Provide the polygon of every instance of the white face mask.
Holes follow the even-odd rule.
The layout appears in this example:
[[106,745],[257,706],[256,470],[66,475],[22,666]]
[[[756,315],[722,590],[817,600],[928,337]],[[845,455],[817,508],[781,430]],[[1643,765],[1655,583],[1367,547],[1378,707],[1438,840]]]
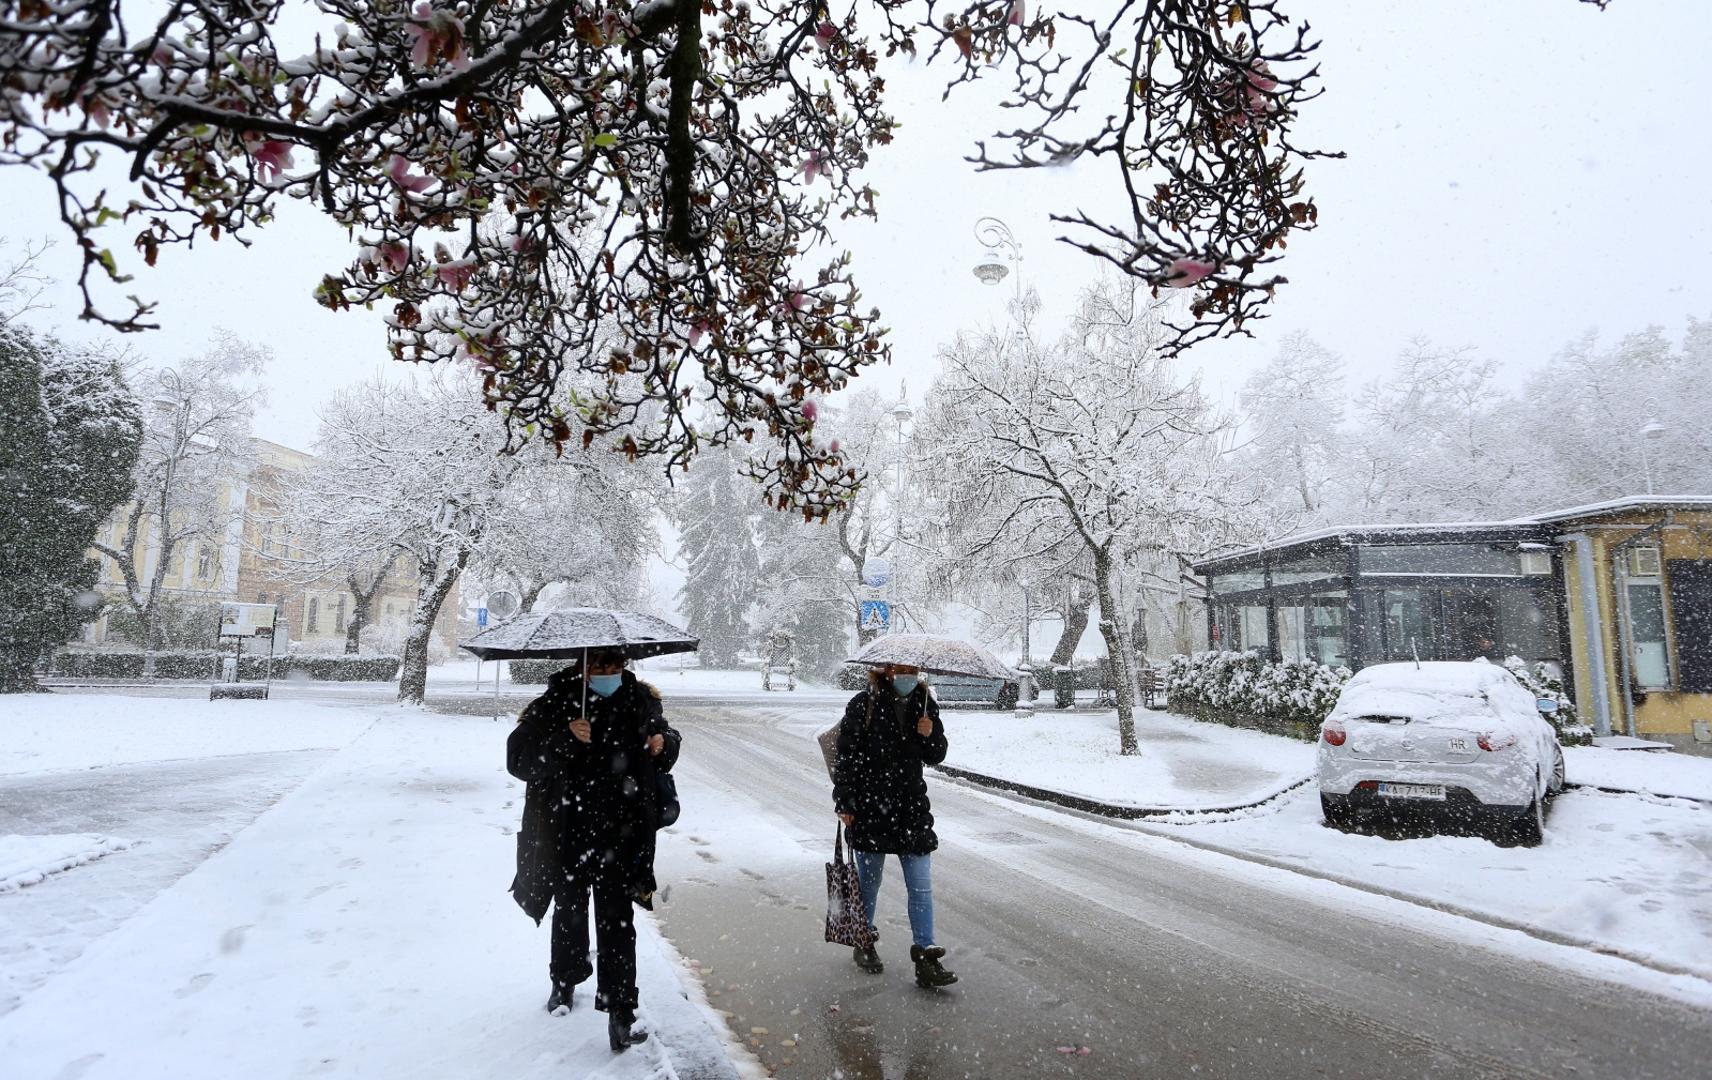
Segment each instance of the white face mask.
[[919,684],[919,676],[914,674],[897,674],[892,677],[892,684],[895,692],[901,696],[907,696],[914,692]]

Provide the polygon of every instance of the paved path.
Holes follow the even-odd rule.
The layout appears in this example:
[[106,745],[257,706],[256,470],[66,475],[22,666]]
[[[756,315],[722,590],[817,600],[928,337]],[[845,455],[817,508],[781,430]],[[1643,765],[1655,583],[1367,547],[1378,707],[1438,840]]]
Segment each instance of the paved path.
[[118,927],[162,891],[204,861],[329,757],[332,751],[294,751],[0,777],[0,834],[100,833],[136,842],[133,847],[14,892],[0,894],[0,1016],[12,1011],[23,995],[79,956],[92,941]]
[[[893,862],[880,906],[884,976],[857,972],[846,951],[819,941],[832,826],[827,779],[807,724],[783,712],[674,702],[673,720],[686,734],[679,775],[686,815],[661,845],[659,876],[672,890],[661,910],[667,932],[684,954],[705,966],[711,998],[778,1076],[852,1080],[1075,1077],[1682,1077],[1702,1074],[1712,1055],[1712,1014],[1672,1000],[1575,973],[1583,957],[1407,905],[1240,864],[1164,841],[1013,804],[935,780],[931,786],[943,845],[934,862],[940,934],[962,983],[944,994],[918,991],[910,981],[901,885]],[[1088,1055],[1065,1055],[1058,1047],[1089,1048]],[[1560,956],[1565,966],[1524,957]]]

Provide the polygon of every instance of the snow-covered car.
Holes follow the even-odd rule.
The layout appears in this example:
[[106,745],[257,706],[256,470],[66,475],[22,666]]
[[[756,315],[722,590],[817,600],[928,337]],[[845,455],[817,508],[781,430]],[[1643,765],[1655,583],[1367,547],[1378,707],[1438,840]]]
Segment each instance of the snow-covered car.
[[1564,786],[1564,759],[1553,728],[1540,711],[1556,703],[1538,700],[1503,668],[1483,661],[1378,664],[1361,670],[1344,685],[1337,704],[1321,725],[1316,772],[1326,823],[1339,827],[1372,810],[1404,811],[1435,817],[1457,817],[1498,828],[1497,839],[1532,846],[1543,838],[1547,800]]

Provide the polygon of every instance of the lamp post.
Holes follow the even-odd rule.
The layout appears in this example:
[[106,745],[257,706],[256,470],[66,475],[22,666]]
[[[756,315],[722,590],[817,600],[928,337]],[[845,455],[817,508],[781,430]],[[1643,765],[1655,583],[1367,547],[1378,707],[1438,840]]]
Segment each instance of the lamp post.
[[1646,493],[1649,497],[1654,494],[1654,484],[1651,469],[1652,446],[1655,446],[1665,433],[1667,428],[1655,417],[1648,420],[1638,433],[1643,439],[1642,454]]
[[1023,256],[1021,247],[1010,227],[1003,220],[990,216],[984,216],[976,220],[973,234],[986,250],[973,269],[974,274],[983,284],[997,285],[1010,273],[1008,263],[1017,263],[1016,296],[1020,301],[1022,294],[1020,266]]
[[[894,545],[900,557],[904,541],[904,484],[905,426],[913,419],[914,411],[907,401],[907,385],[900,383],[900,399],[890,412],[897,428],[897,456],[895,474],[894,519]],[[894,562],[891,578],[894,600],[896,596],[897,563]],[[893,621],[901,618],[898,608],[894,602],[892,614]],[[902,627],[893,627],[894,633]]]

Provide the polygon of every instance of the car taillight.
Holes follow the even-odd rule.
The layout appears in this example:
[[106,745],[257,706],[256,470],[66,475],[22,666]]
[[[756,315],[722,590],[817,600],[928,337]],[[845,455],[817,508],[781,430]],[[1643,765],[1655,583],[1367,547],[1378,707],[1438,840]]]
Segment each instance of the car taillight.
[[1515,735],[1506,733],[1501,734],[1483,733],[1477,737],[1477,743],[1482,751],[1496,751],[1506,749],[1516,744]]
[[1322,738],[1330,746],[1340,746],[1345,743],[1347,735],[1346,730],[1341,726],[1328,723],[1322,726]]

